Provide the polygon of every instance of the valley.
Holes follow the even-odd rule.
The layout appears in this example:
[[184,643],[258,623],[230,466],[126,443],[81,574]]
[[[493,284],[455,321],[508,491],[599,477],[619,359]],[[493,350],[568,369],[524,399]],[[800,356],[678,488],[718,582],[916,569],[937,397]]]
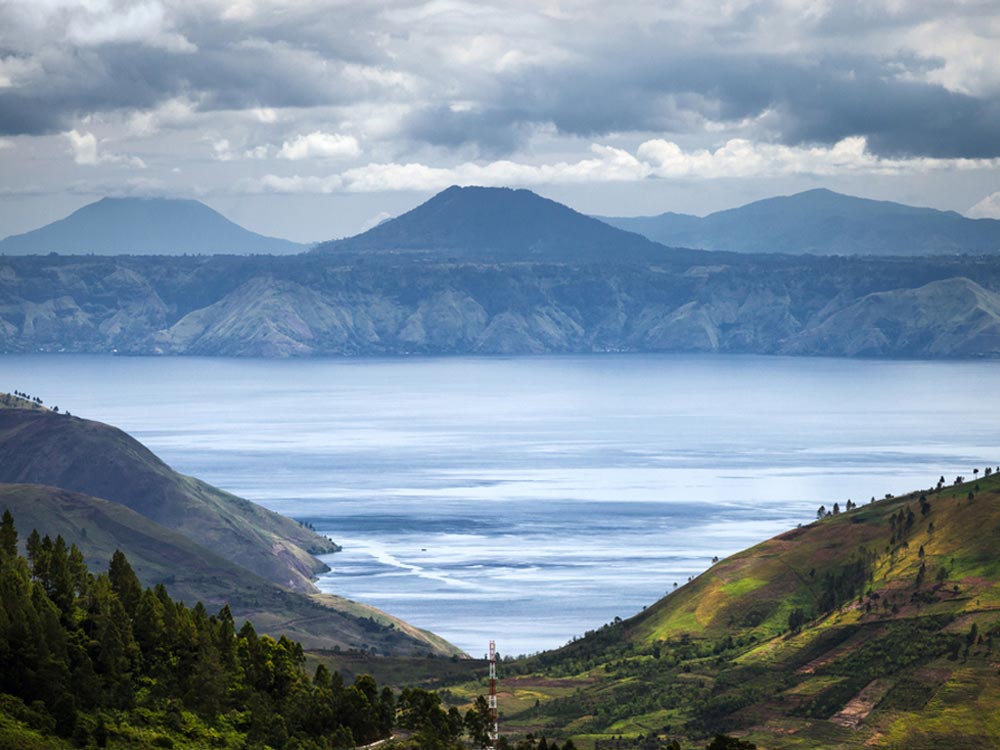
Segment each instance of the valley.
[[0,0],[0,750],[999,750],[1000,713],[1000,2],[673,2],[360,0]]

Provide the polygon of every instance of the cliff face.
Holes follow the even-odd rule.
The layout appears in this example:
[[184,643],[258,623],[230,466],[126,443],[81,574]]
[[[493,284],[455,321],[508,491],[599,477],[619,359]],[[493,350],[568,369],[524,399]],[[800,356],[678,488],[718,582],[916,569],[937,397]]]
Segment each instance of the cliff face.
[[839,356],[986,357],[1000,356],[1000,264],[988,258],[888,259],[718,255],[718,263],[691,265],[685,262],[613,264],[504,262],[448,262],[315,254],[289,257],[131,257],[97,258],[33,257],[0,259],[0,352],[67,351],[274,357],[332,355],[640,351],[733,352]]

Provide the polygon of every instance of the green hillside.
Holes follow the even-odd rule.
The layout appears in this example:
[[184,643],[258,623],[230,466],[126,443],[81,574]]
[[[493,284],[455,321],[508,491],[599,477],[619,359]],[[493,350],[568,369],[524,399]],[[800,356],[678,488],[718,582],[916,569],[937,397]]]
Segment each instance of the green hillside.
[[[675,738],[684,747],[701,747],[718,732],[740,736],[762,748],[997,748],[1000,740],[1000,477],[990,476],[863,505],[792,530],[720,562],[700,576],[631,619],[610,623],[557,651],[503,665],[501,701],[504,732],[573,738],[578,747],[661,747]],[[454,700],[468,700],[483,690],[479,682],[453,688]]]
[[116,550],[124,551],[143,585],[164,584],[174,598],[190,603],[201,601],[214,609],[228,605],[238,621],[250,620],[259,631],[278,637],[285,635],[302,643],[306,648],[372,651],[382,654],[426,654],[449,655],[460,652],[442,639],[411,626],[372,607],[328,594],[308,594],[287,590],[252,573],[173,530],[157,524],[122,505],[62,489],[38,485],[0,484],[0,511],[9,509],[22,529],[37,529],[41,535],[61,536],[79,547],[90,570],[101,570]]
[[404,747],[458,750],[465,723],[455,709],[446,713],[436,695],[420,690],[404,690],[398,697],[365,674],[348,683],[339,675],[318,666],[309,678],[302,645],[282,636],[276,640],[235,619],[227,606],[213,614],[200,602],[191,607],[172,599],[163,585],[144,589],[124,553],[116,551],[103,572],[90,571],[78,546],[33,532],[21,539],[12,515],[5,510],[0,516],[0,747],[4,750],[65,750],[69,748],[124,750],[204,750],[211,747],[221,750],[326,750],[381,745],[398,726],[414,736]]
[[307,593],[317,593],[310,579],[327,568],[312,555],[336,551],[337,545],[292,520],[191,477],[178,474],[133,437],[109,425],[43,409],[26,409],[18,400],[5,406],[0,398],[0,482],[42,484],[66,489],[119,503],[164,526],[175,529],[197,543],[279,585]]

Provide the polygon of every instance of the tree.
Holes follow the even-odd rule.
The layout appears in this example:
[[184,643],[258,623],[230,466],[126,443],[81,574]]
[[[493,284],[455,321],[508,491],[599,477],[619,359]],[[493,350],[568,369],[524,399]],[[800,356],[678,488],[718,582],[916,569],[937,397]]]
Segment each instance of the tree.
[[110,562],[108,576],[113,589],[121,601],[129,617],[134,617],[142,594],[142,588],[141,583],[121,550],[116,549]]
[[12,559],[17,556],[17,533],[14,524],[13,516],[6,508],[0,520],[0,555],[3,558]]
[[473,705],[466,713],[464,720],[465,729],[471,739],[474,746],[484,748],[489,744],[489,736],[492,726],[488,704],[485,696],[479,695]]
[[824,505],[821,505],[817,511],[817,520],[822,520],[826,515],[826,509]]
[[788,625],[789,629],[792,633],[796,633],[800,631],[802,626],[806,620],[805,612],[800,608],[795,608],[789,613],[788,620]]

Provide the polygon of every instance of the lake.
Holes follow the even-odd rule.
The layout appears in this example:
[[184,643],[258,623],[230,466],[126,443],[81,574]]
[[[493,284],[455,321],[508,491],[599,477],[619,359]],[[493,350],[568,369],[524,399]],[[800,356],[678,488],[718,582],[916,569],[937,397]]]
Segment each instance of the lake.
[[865,361],[723,355],[619,355],[470,358],[256,360],[39,355],[0,357],[0,390],[24,390],[75,414],[117,425],[139,438],[173,467],[313,525],[345,548],[326,559],[333,570],[318,581],[324,590],[370,603],[443,636],[472,654],[481,654],[491,638],[506,655],[555,647],[618,616],[627,617],[707,568],[713,555],[725,556],[815,517],[816,507],[916,489],[1000,460],[997,388],[1000,362]]

